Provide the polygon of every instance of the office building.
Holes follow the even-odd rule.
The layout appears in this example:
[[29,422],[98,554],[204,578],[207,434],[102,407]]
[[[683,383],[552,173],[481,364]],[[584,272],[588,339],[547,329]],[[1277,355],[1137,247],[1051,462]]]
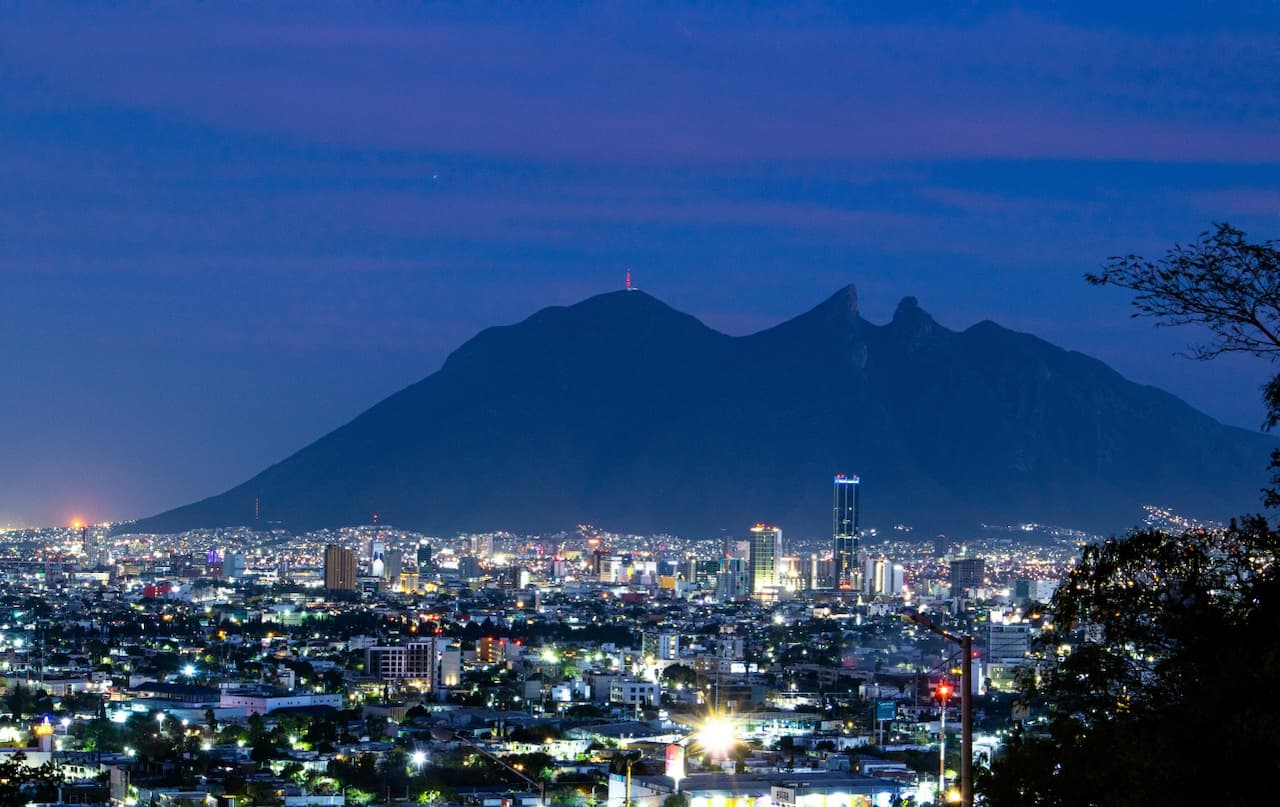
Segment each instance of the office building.
[[748,595],[750,591],[750,574],[747,562],[740,558],[723,558],[720,569],[716,576],[715,591],[716,599],[720,601],[729,601]]
[[1058,586],[1058,582],[1054,580],[1041,580],[1019,579],[1014,582],[1014,597],[1018,600],[1032,600],[1038,602],[1048,602],[1052,597]]
[[835,585],[838,589],[847,590],[852,589],[857,568],[858,538],[858,502],[860,479],[857,475],[848,475],[835,475],[833,487],[833,557],[835,580]]
[[749,581],[751,594],[758,595],[779,584],[778,577],[780,559],[782,554],[781,548],[782,534],[780,528],[759,523],[750,529],[748,560],[749,570]]
[[421,689],[431,689],[436,678],[437,646],[436,640],[428,639],[397,646],[382,646],[365,648],[366,671],[381,681],[413,680],[419,683]]
[[988,625],[987,638],[987,660],[989,664],[998,664],[1015,665],[1025,663],[1030,643],[1030,626],[1026,623],[1001,623],[993,622]]
[[642,655],[651,658],[661,660],[675,660],[680,658],[680,647],[679,634],[673,633],[650,631],[645,631],[642,635]]
[[952,596],[958,596],[964,592],[980,588],[984,585],[985,577],[985,561],[981,558],[963,558],[950,562],[950,583]]
[[355,553],[335,544],[329,544],[325,546],[324,561],[324,573],[325,587],[330,590],[351,591],[356,589],[356,558]]

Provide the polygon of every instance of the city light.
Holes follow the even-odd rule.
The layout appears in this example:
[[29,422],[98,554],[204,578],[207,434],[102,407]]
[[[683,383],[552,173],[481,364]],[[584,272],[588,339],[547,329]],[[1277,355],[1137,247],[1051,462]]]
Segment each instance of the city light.
[[702,723],[695,734],[695,738],[700,747],[711,757],[723,757],[737,744],[737,724],[729,718],[724,716],[711,716]]

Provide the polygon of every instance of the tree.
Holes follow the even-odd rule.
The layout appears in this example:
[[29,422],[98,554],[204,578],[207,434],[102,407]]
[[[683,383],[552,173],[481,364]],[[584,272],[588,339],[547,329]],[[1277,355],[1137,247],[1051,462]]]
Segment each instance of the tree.
[[[1251,804],[1256,800],[1254,784],[1214,775],[1229,768],[1268,778],[1278,772],[1280,703],[1271,690],[1280,671],[1280,536],[1262,516],[1234,520],[1226,530],[1194,530],[1175,535],[1149,529],[1088,547],[1049,605],[1054,618],[1038,642],[1044,660],[1040,679],[1027,675],[1022,696],[1044,713],[1044,720],[1017,725],[990,767],[979,772],[978,789],[989,805]],[[1133,255],[1111,259],[1101,272],[1085,276],[1093,284],[1118,286],[1134,292],[1134,316],[1150,316],[1161,326],[1192,325],[1205,329],[1209,339],[1190,348],[1190,356],[1204,360],[1236,351],[1275,361],[1280,359],[1280,253],[1274,242],[1250,243],[1240,231],[1222,223],[1190,245],[1176,246],[1156,262]],[[1265,429],[1280,425],[1280,373],[1264,387]],[[1272,508],[1280,503],[1280,453],[1272,452],[1273,481],[1263,500]]]
[[[1194,325],[1206,330],[1209,338],[1190,347],[1187,355],[1204,361],[1228,353],[1245,353],[1275,362],[1280,361],[1280,245],[1275,241],[1249,242],[1245,233],[1222,222],[1200,235],[1195,243],[1173,246],[1164,257],[1153,261],[1134,254],[1110,258],[1100,272],[1086,274],[1086,280],[1095,285],[1120,287],[1133,292],[1133,316],[1154,318],[1158,326]],[[1262,428],[1269,430],[1280,424],[1280,374],[1275,375],[1262,389],[1266,413]],[[1280,507],[1280,448],[1272,452],[1271,465],[1273,476],[1270,488],[1264,491],[1266,507]]]
[[34,713],[36,706],[36,701],[31,689],[20,682],[16,682],[9,690],[4,699],[6,711],[12,714],[16,720],[21,721],[28,715]]
[[1266,776],[1275,772],[1280,754],[1280,735],[1273,729],[1280,717],[1280,703],[1271,692],[1280,669],[1280,537],[1262,517],[1249,517],[1221,531],[1193,530],[1177,536],[1148,530],[1088,547],[1052,600],[1053,625],[1045,630],[1040,645],[1047,663],[1040,682],[1026,681],[1026,694],[1048,712],[1044,727],[1017,729],[977,785],[990,805],[1099,805],[1180,803],[1247,804],[1255,802],[1253,783],[1213,776],[1213,770],[1236,769]]
[[689,688],[697,687],[697,672],[686,665],[674,664],[665,668],[662,673],[663,685],[670,688],[680,685]]
[[0,807],[22,807],[32,801],[49,801],[51,795],[56,795],[56,788],[63,780],[62,774],[57,771],[52,761],[37,767],[28,766],[25,754],[20,751],[0,761]]

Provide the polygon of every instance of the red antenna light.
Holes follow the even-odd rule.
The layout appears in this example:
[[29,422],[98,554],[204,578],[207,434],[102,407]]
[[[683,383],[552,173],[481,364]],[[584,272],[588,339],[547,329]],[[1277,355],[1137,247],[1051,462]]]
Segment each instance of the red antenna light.
[[631,271],[629,266],[626,271],[625,282],[625,289],[628,291],[632,290],[631,279]]

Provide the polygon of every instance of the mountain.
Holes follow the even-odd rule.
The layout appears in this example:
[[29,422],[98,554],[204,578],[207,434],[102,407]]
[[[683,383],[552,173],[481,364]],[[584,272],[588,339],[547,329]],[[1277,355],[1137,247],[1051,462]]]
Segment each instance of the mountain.
[[986,321],[959,332],[940,326],[911,298],[903,299],[889,323],[876,326],[861,317],[852,285],[803,315],[751,336],[728,337],[640,291],[605,293],[572,306],[545,308],[517,325],[488,328],[454,352],[439,371],[382,401],[356,418],[230,491],[138,522],[130,529],[159,532],[252,523],[256,498],[264,519],[298,529],[366,523],[376,511],[381,522],[437,534],[481,530],[552,531],[587,522],[618,530],[714,536],[739,533],[758,520],[779,523],[790,533],[820,535],[830,531],[832,474],[860,473],[863,525],[911,524],[926,530],[963,530],[984,523],[1040,522],[1119,532],[1140,521],[1142,503],[1169,505],[1186,514],[1219,519],[1256,508],[1273,439],[1221,424],[1164,391],[1128,381],[1099,361]]

